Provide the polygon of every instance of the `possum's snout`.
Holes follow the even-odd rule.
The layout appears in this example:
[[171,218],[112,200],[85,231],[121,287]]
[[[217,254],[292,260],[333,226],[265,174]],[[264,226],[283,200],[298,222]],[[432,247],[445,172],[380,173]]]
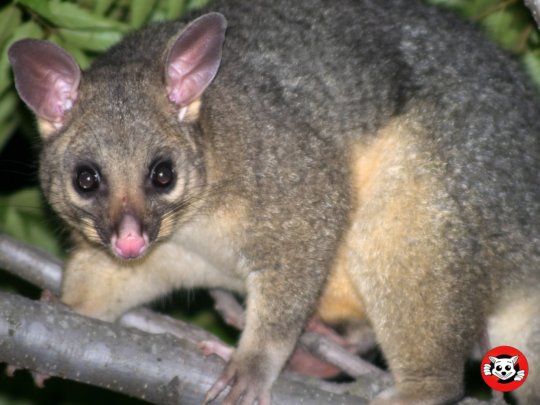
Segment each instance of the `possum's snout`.
[[146,232],[142,232],[140,223],[131,215],[125,215],[121,221],[118,231],[114,233],[111,239],[111,244],[115,252],[124,259],[133,259],[138,257],[146,251],[149,243],[149,239]]

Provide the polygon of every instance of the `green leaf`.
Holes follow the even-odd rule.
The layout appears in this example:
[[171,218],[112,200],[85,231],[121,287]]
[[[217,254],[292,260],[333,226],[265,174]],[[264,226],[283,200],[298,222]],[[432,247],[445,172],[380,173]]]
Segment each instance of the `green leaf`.
[[5,233],[17,239],[21,240],[25,240],[25,236],[24,227],[20,214],[15,207],[9,206],[9,197],[4,199],[0,199],[0,208],[3,212],[0,212],[0,221],[1,225],[0,230]]
[[104,15],[106,11],[110,8],[114,0],[97,0],[95,4],[94,11],[96,14],[100,15]]
[[15,91],[8,91],[0,100],[0,122],[4,121],[8,116],[8,115],[12,115],[14,110],[17,105],[19,99]]
[[148,21],[149,24],[152,24],[164,22],[168,21],[166,10],[159,9],[155,9],[151,15]]
[[186,5],[186,10],[190,10],[202,8],[204,6],[209,3],[209,0],[189,0],[187,6]]
[[500,10],[491,13],[482,19],[482,23],[487,29],[492,38],[496,40],[502,47],[509,49],[514,49],[517,45],[520,39],[521,33],[514,25],[514,16],[510,11],[504,10]]
[[9,75],[10,64],[7,55],[7,49],[11,44],[17,40],[28,37],[41,38],[43,34],[41,28],[34,21],[30,21],[19,26],[8,40],[2,49],[0,56],[0,85],[4,85],[11,82],[11,78]]
[[[37,188],[27,188],[12,194],[7,197],[7,201],[11,208],[15,208],[20,212],[33,214],[38,216],[42,214],[42,201],[40,193]],[[0,198],[6,198],[5,196]]]
[[136,28],[140,28],[145,22],[152,11],[155,4],[155,0],[133,0],[131,4],[130,13],[131,11],[130,18],[130,22],[132,27]]
[[37,38],[42,38],[43,32],[39,25],[33,21],[29,21],[19,26],[14,32],[7,42],[6,46],[10,45],[17,40],[28,37]]
[[533,28],[528,38],[528,40],[533,47],[538,47],[540,44],[540,36],[538,30],[533,27]]
[[64,40],[63,38],[56,34],[54,34],[47,38],[50,41],[60,46],[73,56],[81,68],[81,69],[85,69],[90,66],[90,62],[88,57],[83,51],[73,44]]
[[37,222],[35,220],[28,224],[28,238],[32,244],[38,246],[52,254],[58,257],[62,256],[61,250],[58,238],[56,234],[51,230],[51,226],[50,222],[44,222],[48,220],[43,216]]
[[82,31],[64,29],[60,29],[57,31],[60,36],[68,42],[82,50],[93,51],[104,51],[119,41],[124,35],[118,31],[102,31],[98,32]]
[[129,30],[129,26],[126,24],[94,14],[87,10],[80,8],[76,5],[71,3],[61,2],[63,3],[51,3],[50,6],[51,11],[54,17],[54,23],[61,27],[71,29],[94,29],[98,28],[109,29]]
[[124,20],[125,18],[126,13],[126,9],[125,7],[121,7],[116,4],[112,7],[112,9],[107,13],[108,18],[118,20]]
[[469,3],[469,5],[465,5],[463,6],[466,16],[470,18],[478,18],[478,16],[484,16],[488,15],[496,9],[502,2],[501,0],[476,0]]
[[15,131],[18,126],[20,121],[19,114],[15,114],[9,118],[4,122],[0,122],[0,152],[9,140],[11,136]]
[[[12,74],[11,76],[10,71],[8,68],[4,68],[0,73],[0,97],[2,96],[5,90],[11,86],[12,82]],[[7,59],[7,55],[2,55],[0,58],[0,66],[7,66],[9,65],[8,61],[4,62],[3,63],[2,59]]]
[[66,51],[72,55],[79,65],[82,70],[87,69],[90,65],[91,64],[89,59],[85,53],[78,47],[72,43],[70,42],[64,42],[63,47]]
[[18,0],[23,4],[42,17],[43,17],[50,21],[54,21],[54,17],[49,7],[49,2],[42,0]]
[[87,9],[94,8],[95,6],[96,0],[75,0],[70,2],[76,3],[82,8]]
[[174,19],[178,18],[182,13],[184,9],[185,4],[185,0],[168,0],[167,11],[167,19],[171,20]]
[[8,37],[12,35],[16,28],[20,25],[21,21],[21,11],[16,7],[12,5],[3,8],[0,12],[0,47]]
[[523,55],[523,61],[525,68],[536,85],[539,90],[540,88],[540,55],[536,54],[532,52],[528,52]]
[[45,213],[39,190],[36,188],[28,188],[9,195],[0,197],[0,231],[20,240],[40,247],[55,255],[59,255],[61,251],[59,247],[58,238],[51,229],[50,219]]

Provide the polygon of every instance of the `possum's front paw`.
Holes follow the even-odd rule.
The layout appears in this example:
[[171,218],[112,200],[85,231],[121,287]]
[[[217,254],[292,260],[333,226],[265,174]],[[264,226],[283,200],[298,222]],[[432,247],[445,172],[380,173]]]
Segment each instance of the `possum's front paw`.
[[232,381],[232,387],[228,394],[222,402],[222,405],[236,405],[240,398],[242,397],[241,405],[251,405],[257,400],[259,405],[270,405],[270,393],[272,382],[270,377],[266,375],[264,366],[259,359],[253,357],[237,360],[233,355],[233,359],[229,363],[222,374],[216,381],[207,394],[203,405],[205,405],[214,400],[221,391],[223,391]]
[[514,376],[514,381],[521,381],[525,376],[525,370],[522,370],[518,371],[515,377]]

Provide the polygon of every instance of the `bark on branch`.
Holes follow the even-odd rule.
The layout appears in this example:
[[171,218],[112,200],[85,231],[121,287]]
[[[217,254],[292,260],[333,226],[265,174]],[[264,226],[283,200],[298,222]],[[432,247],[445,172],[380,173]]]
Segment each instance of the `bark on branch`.
[[540,28],[540,0],[524,0],[525,4],[530,10],[533,16],[538,27]]

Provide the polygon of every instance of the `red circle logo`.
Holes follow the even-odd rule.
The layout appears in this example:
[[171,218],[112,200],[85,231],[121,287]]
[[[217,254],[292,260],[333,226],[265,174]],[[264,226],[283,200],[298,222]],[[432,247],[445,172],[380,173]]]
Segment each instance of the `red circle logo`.
[[514,390],[521,386],[527,378],[529,372],[528,363],[524,355],[518,350],[509,346],[500,346],[489,351],[483,359],[481,365],[481,371],[484,381],[493,389],[499,391],[506,392]]

